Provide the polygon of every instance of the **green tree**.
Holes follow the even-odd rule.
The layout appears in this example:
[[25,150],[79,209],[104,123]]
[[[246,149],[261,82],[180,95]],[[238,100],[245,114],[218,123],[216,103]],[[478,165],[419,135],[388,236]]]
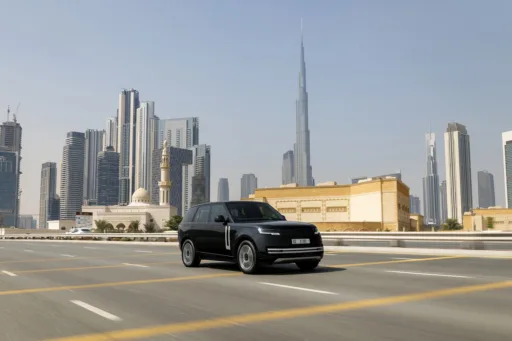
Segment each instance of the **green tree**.
[[166,220],[165,227],[166,227],[173,231],[177,231],[178,229],[179,224],[182,222],[183,218],[182,216],[176,215],[172,217],[171,218],[171,219],[167,221]]
[[145,232],[148,233],[155,233],[156,231],[156,227],[154,223],[155,222],[150,222],[146,224],[144,224]]
[[96,227],[96,232],[103,233],[107,231],[109,223],[105,220],[94,220]]
[[138,233],[139,231],[140,221],[138,220],[133,220],[135,221],[131,221],[129,226],[128,227],[128,232],[131,233]]
[[442,225],[442,229],[445,230],[460,230],[463,228],[456,219],[447,219],[445,223]]
[[486,220],[487,224],[487,228],[489,229],[493,229],[494,227],[494,221],[493,217],[487,217]]

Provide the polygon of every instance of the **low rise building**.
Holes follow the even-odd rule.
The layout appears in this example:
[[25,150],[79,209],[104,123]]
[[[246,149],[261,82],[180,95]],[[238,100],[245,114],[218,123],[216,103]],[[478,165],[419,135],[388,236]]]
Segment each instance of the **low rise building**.
[[470,212],[465,212],[463,219],[463,229],[469,231],[484,231],[488,230],[503,231],[512,231],[512,208],[492,207],[487,208],[482,208],[474,209]]
[[314,223],[321,231],[415,231],[420,227],[416,224],[411,226],[409,199],[409,188],[398,179],[393,177],[363,181],[355,184],[339,185],[335,182],[320,183],[315,186],[300,187],[295,184],[283,185],[278,188],[262,188],[256,189],[255,193],[244,200],[251,200],[267,202],[275,208],[289,220]]

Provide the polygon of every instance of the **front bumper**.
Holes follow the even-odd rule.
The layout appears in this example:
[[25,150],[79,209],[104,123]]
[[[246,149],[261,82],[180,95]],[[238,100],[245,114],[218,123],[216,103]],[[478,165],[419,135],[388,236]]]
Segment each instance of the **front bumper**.
[[324,246],[313,246],[309,247],[277,248],[267,248],[262,260],[272,263],[280,263],[278,264],[293,263],[298,261],[313,260],[322,260],[324,253]]

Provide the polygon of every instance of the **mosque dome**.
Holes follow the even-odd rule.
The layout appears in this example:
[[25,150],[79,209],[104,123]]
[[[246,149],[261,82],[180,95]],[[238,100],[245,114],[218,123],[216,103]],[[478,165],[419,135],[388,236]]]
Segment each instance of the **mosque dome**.
[[144,188],[140,188],[134,192],[132,196],[131,205],[133,204],[138,205],[150,205],[151,203],[151,199],[149,194]]

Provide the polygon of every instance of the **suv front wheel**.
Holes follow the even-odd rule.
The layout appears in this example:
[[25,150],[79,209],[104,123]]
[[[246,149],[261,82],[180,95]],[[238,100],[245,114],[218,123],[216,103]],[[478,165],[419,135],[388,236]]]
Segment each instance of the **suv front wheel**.
[[256,272],[258,268],[257,256],[256,249],[251,241],[246,240],[241,243],[238,248],[237,253],[237,264],[241,271],[245,274],[252,274]]

